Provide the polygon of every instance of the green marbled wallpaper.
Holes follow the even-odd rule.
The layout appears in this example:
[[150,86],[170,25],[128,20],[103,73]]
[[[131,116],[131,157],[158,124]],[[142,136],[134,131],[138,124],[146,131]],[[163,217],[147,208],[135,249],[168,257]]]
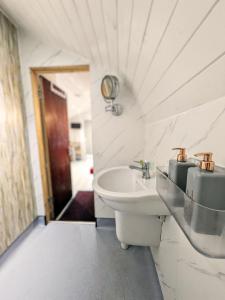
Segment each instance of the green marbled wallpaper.
[[33,195],[29,165],[28,153],[25,136],[25,127],[23,105],[21,94],[21,88],[17,37],[17,33],[15,28],[0,11],[0,254],[6,250],[8,246],[12,243],[35,218],[36,213]]

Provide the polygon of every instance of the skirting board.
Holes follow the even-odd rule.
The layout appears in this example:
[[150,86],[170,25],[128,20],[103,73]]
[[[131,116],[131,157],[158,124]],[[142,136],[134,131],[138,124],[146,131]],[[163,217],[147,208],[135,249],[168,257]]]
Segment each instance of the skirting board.
[[115,227],[115,219],[113,218],[96,218],[96,227]]
[[40,225],[44,225],[46,224],[44,216],[38,216],[17,238],[0,256],[0,267],[6,260],[18,247],[31,232],[36,226]]

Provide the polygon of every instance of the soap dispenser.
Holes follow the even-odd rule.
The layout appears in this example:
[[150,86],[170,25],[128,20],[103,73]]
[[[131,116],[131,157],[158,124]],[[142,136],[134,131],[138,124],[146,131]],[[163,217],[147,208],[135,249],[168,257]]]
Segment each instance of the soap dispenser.
[[194,167],[196,166],[194,163],[187,160],[186,150],[187,149],[178,147],[179,148],[174,148],[171,150],[179,150],[179,152],[177,156],[177,159],[172,159],[169,161],[169,165],[168,176],[170,180],[171,180],[180,188],[185,192],[186,190],[186,186],[187,174],[188,170],[190,167]]
[[216,210],[225,210],[225,169],[220,167],[215,167],[215,164],[212,158],[213,153],[209,152],[204,152],[195,154],[196,157],[202,157],[202,159],[197,167],[191,168],[188,169],[187,179],[186,194],[194,201],[185,201],[185,209],[184,211],[186,220],[196,232],[200,233],[215,234],[219,234],[217,228],[219,228],[217,223],[218,221],[217,214]]

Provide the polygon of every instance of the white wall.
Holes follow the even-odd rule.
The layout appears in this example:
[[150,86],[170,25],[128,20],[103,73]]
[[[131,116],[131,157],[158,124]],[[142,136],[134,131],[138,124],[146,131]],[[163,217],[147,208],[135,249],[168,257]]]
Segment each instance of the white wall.
[[[106,104],[102,97],[100,88],[101,80],[108,70],[102,71],[92,69],[91,75],[94,76],[92,87],[92,104],[93,102],[92,111],[93,148],[95,172],[105,168],[121,165],[128,165],[134,160],[143,158],[145,130],[143,119],[140,118],[142,113],[141,108],[127,83],[124,78],[114,72],[113,74],[117,75],[120,81],[120,93],[117,101],[123,106],[124,110],[123,114],[118,117],[113,116],[110,112],[106,113],[105,108]],[[109,208],[96,196],[95,207],[96,217],[114,217],[113,211]]]
[[35,191],[35,196],[37,207],[37,211],[38,215],[44,215],[43,193],[42,189],[40,167],[37,139],[35,124],[34,106],[33,102],[31,80],[30,69],[31,67],[50,66],[78,65],[87,63],[88,62],[72,53],[68,52],[45,45],[32,37],[32,36],[25,34],[21,31],[19,31],[19,42],[21,65],[21,69],[23,90],[28,130],[29,145],[31,156],[32,171],[33,175],[33,180]]
[[[140,106],[136,102],[134,97],[125,83],[122,84],[119,99],[124,108],[123,116],[117,117],[105,112],[105,103],[102,98],[100,91],[100,86],[101,80],[108,70],[97,69],[91,65],[91,90],[92,112],[93,147],[94,163],[95,172],[107,167],[130,163],[133,159],[143,158],[144,128],[144,124],[143,120],[139,118],[141,114]],[[43,198],[37,140],[35,125],[34,110],[31,86],[30,67],[53,66],[78,65],[89,63],[73,53],[53,48],[42,43],[21,31],[19,35],[22,81],[25,101],[27,122],[28,122],[28,131],[31,155],[35,193],[38,211],[38,215],[44,215]],[[96,217],[113,217],[112,210],[104,206],[98,198],[96,198]]]
[[[107,37],[111,37],[110,60],[111,69],[99,69],[91,65],[91,83],[93,130],[93,145],[95,173],[103,168],[121,164],[128,164],[134,159],[142,158],[144,153],[146,159],[155,160],[157,164],[166,164],[173,155],[170,149],[175,146],[186,146],[190,152],[210,150],[214,152],[216,162],[225,166],[225,145],[223,140],[225,101],[225,45],[224,32],[225,20],[224,16],[225,0],[154,1],[153,10],[146,31],[142,37],[144,25],[139,9],[134,9],[133,18],[142,22],[131,22],[126,18],[127,10],[123,10],[118,18],[125,21],[118,26],[126,35],[119,34],[119,78],[123,83],[119,100],[125,109],[124,113],[119,119],[104,111],[104,105],[99,87],[103,75],[114,70],[116,64],[116,32],[113,27],[114,23],[107,19],[107,23],[112,29]],[[168,217],[163,227],[162,241],[159,249],[154,249],[154,257],[156,261],[165,300],[214,299],[223,300],[225,292],[225,269],[223,261],[206,258],[194,251],[172,217]],[[70,53],[48,47],[29,37],[20,36],[23,81],[27,111],[34,180],[38,202],[39,212],[43,212],[40,176],[30,83],[29,66],[81,64],[85,61]],[[97,198],[96,205],[97,216],[112,216],[112,211],[107,208]],[[141,5],[135,1],[136,8]],[[124,47],[123,38],[128,47]],[[120,7],[125,2],[119,1]],[[130,9],[132,2],[128,0]]]
[[93,152],[92,147],[92,121],[87,119],[84,122],[84,130],[85,136],[86,152],[87,154],[92,155]]
[[[176,155],[170,150],[173,146],[186,146],[190,155],[201,151],[212,151],[217,164],[225,166],[225,143],[223,137],[225,121],[225,42],[223,30],[225,23],[224,15],[225,7],[225,1],[215,1],[216,5],[202,22],[202,18],[212,1],[205,1],[198,9],[190,11],[188,9],[189,1],[179,3],[179,14],[174,15],[173,22],[174,26],[170,26],[151,69],[151,76],[148,80],[148,93],[143,94],[142,106],[146,129],[145,142],[145,157],[150,160],[154,160],[157,165],[168,165],[168,160]],[[154,250],[154,258],[157,264],[157,268],[165,300],[187,300],[191,299],[206,300],[216,299],[220,300],[224,299],[225,291],[225,267],[224,260],[211,259],[203,256],[194,250],[172,217],[167,217],[166,221],[163,226],[162,241],[159,248]],[[176,58],[174,55],[175,49],[179,49],[181,40],[186,36],[190,35],[194,23],[201,24],[194,36],[189,40]],[[187,23],[188,14],[193,14]],[[173,61],[171,53],[174,57]]]

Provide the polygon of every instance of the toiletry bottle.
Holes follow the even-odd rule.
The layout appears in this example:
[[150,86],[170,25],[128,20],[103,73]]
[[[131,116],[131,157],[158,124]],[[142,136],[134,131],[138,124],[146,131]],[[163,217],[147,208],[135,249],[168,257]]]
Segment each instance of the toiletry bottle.
[[[215,163],[212,159],[212,152],[207,152],[203,153],[198,153],[194,155],[198,157],[203,157],[198,166],[193,168],[189,168],[187,178],[186,193],[190,199],[185,201],[185,208],[184,210],[186,222],[190,225],[192,229],[199,233],[214,234],[221,234],[217,231],[221,228],[218,222],[219,214],[217,210],[225,210],[225,169],[220,167],[215,167]],[[193,201],[189,200],[192,199]]]
[[186,190],[187,170],[191,167],[197,166],[194,163],[187,160],[186,149],[184,148],[174,148],[171,150],[179,150],[179,152],[177,156],[177,159],[172,159],[169,161],[169,165],[168,176],[175,184],[185,192]]

